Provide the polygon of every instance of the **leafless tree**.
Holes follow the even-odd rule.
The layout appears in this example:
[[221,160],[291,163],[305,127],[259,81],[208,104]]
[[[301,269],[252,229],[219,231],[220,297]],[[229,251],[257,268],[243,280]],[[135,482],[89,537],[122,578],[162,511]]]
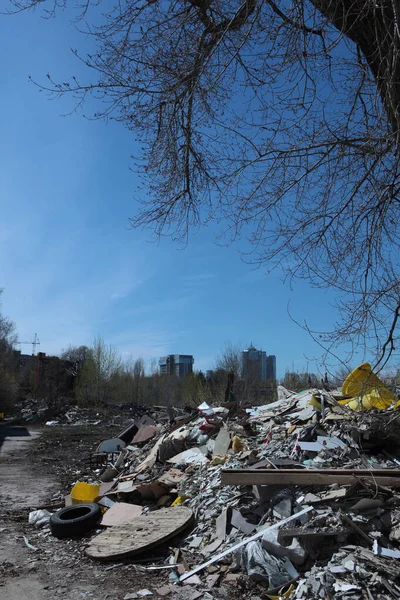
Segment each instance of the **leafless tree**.
[[[3,315],[0,310],[0,355],[10,352],[14,347],[17,341],[16,328],[15,323],[9,318]],[[1,310],[1,296],[3,291],[0,287],[0,308]]]
[[19,384],[18,379],[18,370],[19,364],[14,355],[13,350],[17,340],[15,323],[9,318],[3,315],[1,308],[1,296],[3,291],[0,287],[0,412],[4,412],[4,410],[9,408],[13,404],[17,397]]
[[[247,239],[246,258],[268,268],[279,267],[287,276],[305,278],[315,286],[333,288],[337,291],[339,318],[334,330],[323,335],[321,341],[332,346],[344,341],[358,346],[362,341],[383,365],[397,345],[400,308],[399,252],[400,8],[397,0],[173,0],[169,2],[157,0],[69,0],[77,4],[78,17],[83,15],[96,46],[91,55],[80,57],[94,75],[94,80],[59,83],[50,76],[46,89],[53,95],[72,94],[81,108],[88,95],[104,101],[95,118],[114,118],[136,133],[144,146],[138,161],[147,189],[140,211],[131,219],[134,226],[150,227],[156,236],[168,234],[179,240],[186,239],[191,229],[217,220],[221,223],[221,243]],[[11,11],[42,6],[47,15],[55,14],[68,0],[9,0]]]
[[216,371],[224,371],[227,373],[234,373],[235,379],[239,379],[241,376],[242,367],[241,358],[241,348],[240,344],[235,344],[231,342],[227,342],[221,350],[216,359],[215,368]]
[[300,373],[292,371],[287,370],[283,379],[281,383],[283,387],[292,391],[298,392],[307,389],[314,388],[321,389],[321,379],[317,375],[313,373],[303,372]]
[[85,345],[78,346],[74,346],[70,345],[67,349],[63,350],[60,355],[61,360],[71,363],[67,370],[73,377],[77,377],[81,371],[85,363],[91,356],[91,352],[90,348]]

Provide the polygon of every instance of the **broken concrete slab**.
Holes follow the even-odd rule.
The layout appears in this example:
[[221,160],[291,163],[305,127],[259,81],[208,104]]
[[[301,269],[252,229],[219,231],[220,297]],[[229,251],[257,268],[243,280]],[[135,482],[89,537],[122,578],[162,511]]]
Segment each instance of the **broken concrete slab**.
[[185,578],[184,584],[187,585],[199,585],[202,583],[200,579],[197,575],[192,575],[192,576]]
[[230,518],[232,510],[231,507],[223,510],[216,520],[216,537],[221,540],[225,541],[227,532],[228,519],[230,522]]
[[226,454],[230,446],[231,442],[231,438],[229,430],[227,426],[223,424],[216,438],[213,453],[213,458],[217,455],[222,455],[222,456]]
[[238,529],[246,535],[250,535],[256,528],[256,525],[251,523],[244,518],[239,511],[234,509],[232,512],[231,521],[232,526]]
[[201,552],[204,556],[208,556],[208,555],[213,553],[214,552],[220,547],[223,542],[223,540],[222,539],[218,539],[204,547]]
[[164,597],[168,595],[173,591],[171,587],[171,586],[166,585],[156,589],[156,594],[157,594],[162,597]]

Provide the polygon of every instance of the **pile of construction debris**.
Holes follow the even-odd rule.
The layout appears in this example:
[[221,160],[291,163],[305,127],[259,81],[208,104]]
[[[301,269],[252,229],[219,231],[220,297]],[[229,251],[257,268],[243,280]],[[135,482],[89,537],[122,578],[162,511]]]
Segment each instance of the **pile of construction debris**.
[[[92,480],[76,483],[66,500],[76,535],[76,518],[84,520],[83,503],[95,503],[103,509],[102,521],[94,520],[86,554],[96,560],[151,559],[150,551],[157,547],[168,548],[171,539],[175,548],[163,563],[169,574],[169,582],[164,591],[178,597],[177,586],[185,582],[194,586],[197,597],[223,597],[223,587],[234,583],[244,573],[259,586],[259,597],[308,599],[323,598],[369,599],[400,598],[400,479],[398,435],[400,412],[391,408],[355,410],[338,391],[308,390],[296,395],[279,387],[279,401],[265,406],[243,409],[236,401],[213,408],[204,403],[194,411],[178,416],[172,421],[157,422],[155,416],[144,415],[124,428],[116,438],[101,442],[91,458],[96,469]],[[60,537],[69,536],[67,516]],[[52,532],[60,535],[60,527]]]

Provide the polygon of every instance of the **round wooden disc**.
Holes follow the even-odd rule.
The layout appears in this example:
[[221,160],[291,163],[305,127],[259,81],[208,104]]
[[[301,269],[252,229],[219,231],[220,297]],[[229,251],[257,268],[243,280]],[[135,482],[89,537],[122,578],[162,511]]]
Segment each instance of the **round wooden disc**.
[[181,505],[147,513],[138,517],[131,523],[124,525],[111,527],[94,538],[86,550],[86,554],[91,557],[102,560],[109,560],[126,557],[141,553],[161,544],[181,531],[188,526],[193,516],[192,511],[188,508]]

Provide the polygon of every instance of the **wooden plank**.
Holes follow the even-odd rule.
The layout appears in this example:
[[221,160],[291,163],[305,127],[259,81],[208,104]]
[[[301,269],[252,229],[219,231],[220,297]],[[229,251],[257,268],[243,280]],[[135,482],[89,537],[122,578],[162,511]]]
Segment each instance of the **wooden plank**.
[[290,540],[295,537],[304,539],[313,538],[335,537],[335,536],[348,534],[352,531],[348,528],[340,528],[336,527],[330,530],[325,529],[322,531],[319,529],[310,529],[294,528],[284,529],[280,531],[279,536],[284,540]]
[[[305,469],[313,473],[334,473],[332,474],[340,473],[347,474],[352,473],[364,475],[381,475],[385,477],[400,477],[400,469]],[[272,473],[274,469],[269,469],[255,468],[254,466],[248,469],[221,469],[224,471],[232,471],[235,473],[248,473],[256,470],[261,473],[265,472],[268,473]],[[302,473],[304,469],[303,465],[299,465],[300,468],[296,469],[290,469],[292,468],[285,469],[279,468],[279,473]]]
[[[309,468],[311,469],[306,469],[308,472],[326,474],[328,473],[333,474],[343,473],[344,474],[369,475],[389,476],[400,477],[400,469],[345,469],[319,468],[321,469]],[[223,469],[222,472],[232,471],[236,473],[247,473],[255,471],[260,472],[274,472],[274,470],[269,468],[256,468],[254,467],[247,469]],[[288,468],[279,468],[280,473],[304,473],[304,467],[296,469]]]
[[213,557],[204,563],[196,567],[187,573],[181,575],[180,580],[181,582],[185,580],[216,562],[240,548],[257,539],[263,536],[265,532],[274,530],[291,521],[298,518],[314,509],[310,506],[291,516],[268,527],[262,529],[252,536],[247,538],[225,550],[221,553]]
[[86,550],[86,554],[90,557],[101,560],[112,560],[119,559],[145,552],[163,543],[186,528],[192,520],[193,514],[189,507],[178,506],[140,515],[131,523],[120,526],[116,525],[101,533],[92,540]]
[[221,481],[222,485],[307,485],[322,485],[326,486],[336,483],[343,485],[353,484],[358,480],[362,479],[380,485],[390,487],[400,487],[400,477],[375,475],[374,471],[362,472],[352,472],[344,473],[340,470],[336,473],[329,472],[325,473],[311,470],[293,470],[285,472],[286,471],[280,470],[265,470],[247,471],[223,470],[221,473]]

